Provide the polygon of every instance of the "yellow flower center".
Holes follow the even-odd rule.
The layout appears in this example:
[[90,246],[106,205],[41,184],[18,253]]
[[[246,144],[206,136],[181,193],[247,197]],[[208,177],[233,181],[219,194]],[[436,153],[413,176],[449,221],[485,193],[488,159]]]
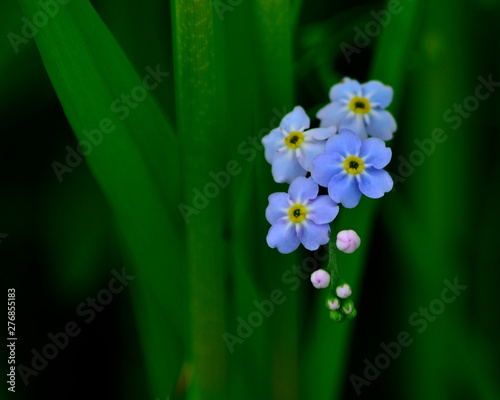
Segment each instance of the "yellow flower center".
[[289,216],[291,221],[297,223],[299,223],[303,221],[306,216],[307,212],[305,207],[303,205],[299,204],[294,204],[289,210]]
[[289,148],[294,149],[300,147],[304,139],[304,136],[302,132],[294,131],[292,131],[289,135],[289,136],[285,138],[285,142],[288,147]]
[[368,113],[371,109],[370,105],[367,99],[366,98],[354,97],[351,101],[349,105],[350,109],[355,113],[364,114]]
[[359,158],[354,156],[349,156],[344,162],[344,167],[347,172],[354,175],[360,174],[363,170],[364,169],[364,165],[362,159]]

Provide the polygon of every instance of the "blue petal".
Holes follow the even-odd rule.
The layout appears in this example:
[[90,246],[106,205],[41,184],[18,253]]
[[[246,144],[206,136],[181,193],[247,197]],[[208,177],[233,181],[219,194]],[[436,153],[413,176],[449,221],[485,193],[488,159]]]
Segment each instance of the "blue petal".
[[317,183],[311,178],[299,177],[294,180],[290,185],[288,193],[292,202],[296,203],[300,203],[306,200],[316,198],[319,190]]
[[312,201],[307,207],[307,218],[317,224],[327,224],[333,221],[336,217],[338,215],[339,209],[338,205],[327,195],[321,195]]
[[343,165],[342,156],[337,153],[324,153],[326,154],[321,154],[315,157],[312,162],[312,166],[313,166],[311,174],[312,178],[320,185],[324,187],[328,187],[330,180],[336,175],[344,170]]
[[364,195],[371,198],[380,198],[386,193],[392,190],[393,185],[393,181],[389,174],[385,171],[380,169],[376,169],[372,167],[365,170],[360,176],[359,188]]
[[334,176],[328,185],[329,195],[335,202],[340,203],[347,208],[354,208],[358,204],[362,194],[359,189],[357,180],[354,176],[345,172],[343,172]]
[[334,102],[328,104],[322,108],[317,112],[316,116],[320,121],[320,127],[326,127],[334,125],[338,126],[343,119],[345,119],[349,111],[348,106],[344,105],[339,102]]
[[276,152],[273,160],[272,169],[272,175],[276,182],[281,183],[290,183],[296,178],[300,176],[306,176],[307,171],[301,167],[297,159],[295,151],[287,149],[280,152]]
[[352,131],[356,133],[361,140],[367,139],[367,134],[365,122],[363,116],[360,114],[351,113],[347,118],[342,121],[340,125],[340,129],[347,129]]
[[326,148],[326,152],[330,153],[335,152],[341,154],[345,158],[351,155],[358,154],[361,146],[361,141],[357,134],[351,131],[347,130],[341,130],[338,134],[333,136],[327,141]]
[[336,133],[337,129],[336,126],[327,126],[329,127],[321,128],[317,128],[311,129],[305,132],[304,133],[304,137],[305,141],[314,139],[315,140],[325,140],[332,136]]
[[384,109],[392,102],[393,96],[393,91],[392,87],[385,85],[378,81],[370,81],[360,86],[362,87],[363,97],[367,98],[370,103],[376,103],[377,107]]
[[330,90],[329,95],[332,102],[344,100],[349,100],[353,97],[361,95],[362,91],[361,86],[357,80],[352,80],[348,78],[344,78],[343,82],[337,84],[333,86]]
[[275,128],[267,135],[262,139],[262,143],[264,144],[265,148],[265,158],[271,165],[274,158],[276,151],[285,145],[285,137],[286,137],[283,133],[280,128]]
[[326,141],[310,141],[308,142],[304,142],[297,151],[297,157],[300,164],[306,171],[312,171],[312,161],[316,156],[325,152]]
[[366,168],[372,166],[378,169],[384,168],[390,161],[392,156],[392,152],[391,149],[385,146],[385,142],[380,139],[376,138],[368,138],[362,142],[359,156],[362,158]]
[[367,127],[368,134],[374,137],[377,137],[383,140],[388,140],[392,139],[393,135],[397,128],[396,122],[393,117],[388,111],[384,110],[378,110],[372,109],[369,114],[370,121]]
[[269,204],[266,210],[266,218],[269,223],[274,224],[280,219],[288,215],[288,211],[290,207],[289,201],[289,196],[287,193],[279,192],[278,193],[274,193],[269,196]]
[[285,219],[281,219],[272,226],[269,231],[266,239],[269,247],[273,248],[277,248],[280,253],[286,254],[290,253],[297,249],[300,243],[296,233],[295,224],[290,222]]
[[317,225],[314,222],[305,220],[297,229],[297,234],[300,241],[306,249],[313,251],[318,249],[320,245],[328,243],[330,238],[330,228],[328,224]]
[[285,132],[289,133],[293,131],[302,131],[309,128],[310,124],[310,120],[302,107],[296,106],[293,111],[287,114],[282,120],[280,124],[280,128],[282,128]]

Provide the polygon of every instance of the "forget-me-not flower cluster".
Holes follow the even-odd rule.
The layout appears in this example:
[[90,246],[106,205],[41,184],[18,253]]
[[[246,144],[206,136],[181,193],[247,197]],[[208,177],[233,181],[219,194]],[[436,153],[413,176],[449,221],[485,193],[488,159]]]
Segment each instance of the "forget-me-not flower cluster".
[[[292,252],[302,244],[307,250],[315,250],[329,242],[332,237],[330,223],[338,216],[340,204],[347,208],[353,208],[358,205],[363,195],[376,200],[393,189],[392,177],[383,169],[390,163],[392,152],[384,141],[390,140],[397,128],[394,118],[386,109],[392,101],[393,91],[391,87],[374,80],[361,84],[356,80],[345,78],[332,87],[329,94],[331,102],[316,112],[321,127],[310,129],[310,120],[303,108],[298,106],[285,116],[277,127],[262,139],[265,149],[265,158],[272,166],[271,171],[275,182],[290,184],[288,192],[271,193],[265,215],[271,226],[267,238],[268,245],[284,254]],[[331,295],[326,303],[331,313],[331,318],[339,322],[357,315],[350,297],[350,287],[333,276],[329,279],[325,274],[333,275],[334,271],[319,270],[310,278],[316,288],[330,287]],[[339,250],[349,254],[353,252],[360,246],[360,239],[356,232],[349,230],[338,233],[336,245]]]

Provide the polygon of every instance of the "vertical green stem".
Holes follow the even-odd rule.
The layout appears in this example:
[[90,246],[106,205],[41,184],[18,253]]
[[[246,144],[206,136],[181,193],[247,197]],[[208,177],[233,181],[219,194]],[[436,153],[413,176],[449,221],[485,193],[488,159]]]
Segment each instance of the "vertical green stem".
[[[289,0],[256,0],[252,2],[255,61],[255,75],[257,79],[256,92],[256,128],[268,127],[274,116],[273,110],[282,111],[284,107],[288,113],[292,110],[293,76],[292,38]],[[302,325],[299,319],[299,292],[287,293],[287,301],[275,311],[272,321],[272,370],[273,398],[292,400],[298,399],[299,386],[298,377],[298,330]],[[274,288],[280,283],[285,268],[289,268],[294,264],[299,265],[297,254],[284,256],[273,249],[264,249],[262,264],[263,278],[268,280],[269,287]],[[272,183],[271,168],[261,156],[257,165],[257,195],[261,201],[259,207],[263,216],[269,194],[280,190],[276,184]],[[269,227],[265,221],[262,238]]]
[[[329,257],[327,268],[327,272],[329,272],[331,278],[330,285],[330,290],[333,288],[338,280],[339,276],[337,261],[336,250],[336,241],[332,238],[331,238],[328,245]],[[331,225],[331,232],[334,232],[333,225]]]
[[222,141],[225,134],[221,125],[223,119],[223,96],[217,89],[214,26],[213,21],[213,5],[211,0],[177,0],[172,2],[177,116],[179,139],[181,145],[184,191],[184,214],[187,225],[187,253],[190,312],[189,328],[191,344],[188,350],[193,364],[193,378],[187,397],[199,400],[226,398],[227,351],[222,336],[225,331],[226,289],[224,285],[227,252],[223,239],[225,206],[223,192],[219,187],[216,195],[208,197],[196,194],[207,190],[209,183],[214,194],[214,183],[209,174],[225,170]]

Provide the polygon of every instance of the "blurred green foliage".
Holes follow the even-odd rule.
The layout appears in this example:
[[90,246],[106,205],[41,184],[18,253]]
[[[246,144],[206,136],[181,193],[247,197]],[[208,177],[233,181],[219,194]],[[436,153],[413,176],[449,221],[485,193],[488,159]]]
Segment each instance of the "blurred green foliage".
[[[357,398],[359,394],[376,398],[499,399],[499,317],[496,298],[498,221],[497,204],[499,168],[496,161],[500,77],[497,22],[500,11],[498,1],[431,2],[420,0],[362,1],[343,3],[272,0],[208,0],[136,3],[108,1],[43,2],[48,18],[29,39],[27,33],[40,16],[40,3],[33,0],[2,4],[0,22],[4,36],[0,49],[2,143],[0,149],[2,232],[10,234],[0,243],[6,284],[20,287],[22,345],[19,350],[18,363],[29,363],[32,348],[44,346],[47,332],[57,330],[74,317],[76,305],[106,286],[112,269],[128,268],[138,277],[106,315],[114,321],[89,328],[26,389],[18,376],[20,397],[87,398],[83,383],[92,379],[91,372],[68,373],[67,386],[53,389],[56,378],[49,372],[75,368],[84,355],[79,346],[101,330],[112,337],[106,344],[108,395],[113,398],[228,399],[322,399]],[[394,88],[395,96],[390,108],[398,123],[390,169],[396,188],[380,200],[363,199],[355,210],[342,209],[334,228],[357,230],[363,241],[357,254],[339,256],[340,271],[353,288],[358,318],[338,325],[329,319],[322,292],[312,290],[302,270],[314,255],[301,250],[287,257],[266,246],[265,238],[269,225],[263,216],[269,194],[287,187],[274,183],[259,140],[295,105],[303,105],[314,122],[314,113],[328,101],[328,89],[345,75],[360,80],[378,79]],[[454,280],[467,287],[449,303],[444,302],[443,291]],[[371,373],[367,365],[389,358],[389,365]],[[90,142],[86,157],[79,156],[76,145]],[[272,304],[270,315],[263,317],[262,304]],[[407,345],[391,345],[407,333]],[[385,345],[401,348],[395,357]],[[252,316],[263,321],[251,326]]]

